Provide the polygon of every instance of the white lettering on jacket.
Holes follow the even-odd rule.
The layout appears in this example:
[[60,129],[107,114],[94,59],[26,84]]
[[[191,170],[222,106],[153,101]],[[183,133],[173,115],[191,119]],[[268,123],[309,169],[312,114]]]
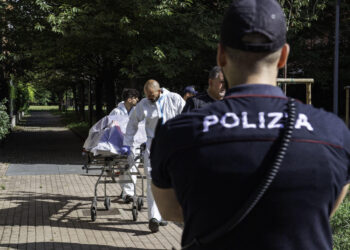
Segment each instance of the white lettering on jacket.
[[[258,112],[258,124],[250,123],[248,118],[249,116],[248,112],[242,111],[240,118],[235,112],[226,112],[219,120],[219,117],[215,115],[210,115],[205,117],[203,121],[203,132],[209,132],[210,128],[214,126],[219,124],[223,127],[229,129],[237,127],[241,125],[243,129],[271,129],[282,128],[285,126],[280,122],[283,117],[287,117],[288,115],[281,112],[272,112],[265,114],[265,112]],[[308,120],[308,118],[304,113],[299,113],[295,125],[295,129],[300,129],[304,127],[309,131],[314,131],[313,127]]]
[[218,123],[219,120],[217,116],[215,115],[209,115],[211,116],[206,116],[204,119],[203,124],[203,128],[204,126],[203,132],[207,132],[209,131],[209,127]]
[[265,116],[264,118],[265,114],[264,112],[259,112],[259,128],[264,129],[266,127],[265,124]]
[[308,117],[304,114],[300,113],[296,122],[295,127],[297,129],[299,129],[304,126],[305,127],[310,131],[313,131],[313,127],[311,125],[308,121]]
[[248,119],[248,113],[246,112],[242,112],[242,124],[244,129],[252,128],[256,128],[256,124],[249,124]]
[[[220,120],[221,125],[226,128],[231,128],[239,126],[240,122],[239,118],[238,117],[235,113],[226,113]],[[232,123],[228,123],[228,118],[232,118],[229,120],[232,120]]]
[[269,122],[268,127],[268,129],[278,128],[282,128],[284,124],[278,123],[283,117],[283,113],[279,112],[271,112],[273,113],[268,113],[267,115],[268,117],[272,117],[273,119]]

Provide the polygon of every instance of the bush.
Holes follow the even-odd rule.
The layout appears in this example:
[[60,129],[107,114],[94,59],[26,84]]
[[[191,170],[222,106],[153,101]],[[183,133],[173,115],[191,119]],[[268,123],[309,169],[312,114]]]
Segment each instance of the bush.
[[331,222],[333,233],[333,241],[334,239],[333,248],[335,250],[339,250],[350,249],[350,200],[349,193],[346,198],[337,211],[333,217],[332,216]]
[[29,107],[29,104],[31,100],[31,90],[28,84],[26,84],[22,82],[18,82],[16,85],[14,97],[15,111],[27,111]]
[[7,109],[5,105],[7,101],[6,99],[5,99],[0,102],[0,140],[4,138],[9,132],[10,126],[10,120],[9,116],[6,111]]

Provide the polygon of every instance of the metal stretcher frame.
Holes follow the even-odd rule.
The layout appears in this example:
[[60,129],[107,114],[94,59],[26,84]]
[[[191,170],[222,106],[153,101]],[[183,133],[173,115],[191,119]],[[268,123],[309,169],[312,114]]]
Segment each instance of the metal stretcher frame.
[[[140,172],[139,168],[143,166],[143,154],[146,147],[142,146],[136,150],[138,153],[135,158],[135,162],[136,172],[131,172],[131,168],[128,163],[126,155],[115,155],[107,156],[99,155],[95,156],[90,152],[84,152],[86,156],[86,162],[82,168],[88,173],[89,170],[102,170],[95,184],[94,192],[94,196],[91,207],[91,220],[95,222],[97,215],[97,189],[99,184],[104,183],[104,205],[106,210],[109,210],[111,205],[111,199],[107,195],[107,189],[106,187],[107,183],[117,183],[121,184],[132,183],[134,186],[134,194],[132,198],[132,213],[133,221],[137,221],[138,213],[142,208],[144,203],[143,201],[144,193],[144,180],[145,176]],[[136,183],[131,179],[132,175],[136,175],[141,176],[142,185],[141,189],[142,195],[138,197],[137,192]],[[127,176],[126,180],[119,180],[120,175]],[[109,176],[112,180],[106,180]],[[102,177],[104,177],[104,181],[101,181]]]

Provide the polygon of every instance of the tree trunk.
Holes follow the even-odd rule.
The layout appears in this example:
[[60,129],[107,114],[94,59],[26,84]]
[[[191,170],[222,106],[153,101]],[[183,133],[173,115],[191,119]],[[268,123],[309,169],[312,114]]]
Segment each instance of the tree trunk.
[[78,86],[79,106],[79,116],[82,121],[84,121],[86,120],[85,113],[85,85],[83,81],[81,82],[80,82]]
[[89,81],[89,86],[88,93],[89,91],[88,98],[89,114],[89,127],[92,127],[93,123],[93,85],[91,81]]
[[79,108],[78,103],[77,90],[77,86],[76,84],[72,86],[73,97],[74,103],[74,109],[77,117],[79,117]]
[[9,84],[7,82],[5,76],[4,78],[4,73],[2,67],[0,67],[0,101],[1,101],[5,98],[7,99],[7,103],[5,104],[7,108],[7,113],[10,113],[11,108],[10,101],[11,103],[10,97],[10,93]]
[[95,97],[96,111],[95,115],[96,119],[96,121],[100,120],[104,115],[102,108],[103,102],[102,98],[103,90],[103,82],[101,78],[97,78],[95,84]]
[[115,108],[116,104],[115,91],[115,87],[114,80],[112,72],[109,71],[104,73],[106,73],[105,82],[105,93],[107,108],[107,114],[108,114]]
[[58,92],[57,94],[59,103],[59,107],[58,108],[61,113],[63,110],[64,103],[64,99],[63,99],[64,97],[63,92]]

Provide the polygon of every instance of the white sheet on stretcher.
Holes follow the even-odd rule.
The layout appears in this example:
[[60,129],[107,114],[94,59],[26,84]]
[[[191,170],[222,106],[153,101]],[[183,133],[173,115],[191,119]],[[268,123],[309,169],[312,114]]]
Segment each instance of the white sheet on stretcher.
[[[123,140],[126,128],[129,118],[127,115],[114,115],[110,116],[105,116],[90,128],[88,137],[85,141],[83,147],[86,150],[96,155],[114,155],[119,154],[120,150],[123,145]],[[145,129],[145,125],[144,121],[139,123],[139,127],[134,139],[134,143],[133,147],[135,148],[139,146],[147,140]]]

